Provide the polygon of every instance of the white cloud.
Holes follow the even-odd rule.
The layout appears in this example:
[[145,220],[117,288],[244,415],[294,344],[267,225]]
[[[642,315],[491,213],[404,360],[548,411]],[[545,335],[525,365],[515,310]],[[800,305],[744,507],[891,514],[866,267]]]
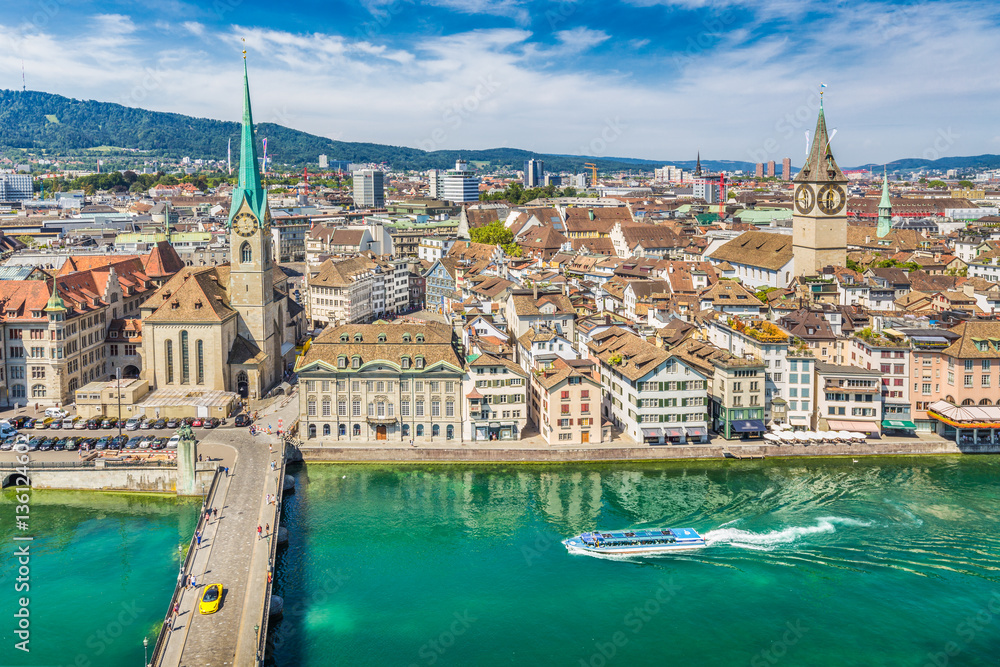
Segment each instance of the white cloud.
[[999,10],[961,1],[942,5],[929,3],[912,10],[879,5],[840,5],[832,19],[815,25],[761,28],[760,20],[730,24],[703,47],[668,52],[656,41],[632,61],[614,61],[618,71],[600,74],[577,67],[573,55],[611,40],[608,32],[577,26],[557,33],[555,46],[542,44],[530,30],[511,28],[479,30],[407,40],[386,36],[359,37],[235,26],[222,31],[220,40],[207,40],[185,25],[164,42],[162,31],[136,29],[128,18],[109,14],[95,20],[106,29],[85,31],[72,39],[40,30],[26,32],[0,24],[0,42],[12,45],[0,51],[0,87],[20,87],[20,58],[25,60],[29,88],[200,116],[239,120],[241,99],[240,37],[246,36],[256,119],[346,140],[435,148],[520,147],[538,152],[577,153],[679,160],[691,157],[700,147],[704,157],[750,160],[764,152],[768,158],[802,160],[805,130],[815,125],[818,83],[827,82],[827,118],[838,130],[835,152],[842,166],[916,156],[934,148],[942,131],[955,137],[945,155],[980,155],[996,134],[988,115],[976,112],[1000,103],[1000,85],[968,64],[996,61],[1000,51],[993,27]]
[[200,37],[205,35],[206,29],[204,25],[200,23],[192,21],[188,21],[183,23],[182,22],[182,27],[189,32],[194,35]]

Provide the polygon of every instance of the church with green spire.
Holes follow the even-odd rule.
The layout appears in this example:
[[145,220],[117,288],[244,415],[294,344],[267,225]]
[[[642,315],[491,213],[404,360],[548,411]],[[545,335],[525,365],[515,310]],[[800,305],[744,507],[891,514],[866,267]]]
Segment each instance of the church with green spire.
[[233,191],[227,222],[230,244],[230,264],[216,267],[186,267],[160,288],[142,307],[144,346],[143,375],[152,389],[175,388],[229,391],[251,400],[263,398],[269,390],[282,381],[285,368],[294,358],[294,345],[304,333],[303,309],[287,295],[286,276],[273,257],[272,220],[258,160],[247,68],[244,60],[243,105],[238,182]]
[[877,236],[881,238],[885,237],[891,229],[892,221],[892,208],[889,191],[887,173],[884,167],[884,173],[881,197],[878,208],[878,217]]

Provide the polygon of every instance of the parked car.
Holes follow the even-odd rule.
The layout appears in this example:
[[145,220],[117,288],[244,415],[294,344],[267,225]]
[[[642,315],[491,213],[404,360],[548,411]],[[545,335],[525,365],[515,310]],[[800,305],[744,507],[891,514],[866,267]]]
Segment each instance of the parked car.
[[146,438],[143,436],[132,436],[128,441],[126,445],[126,449],[139,449],[141,442]]
[[0,444],[0,451],[10,451],[14,448],[15,437],[10,437],[4,439]]
[[186,417],[182,419],[182,423],[189,426],[193,426],[196,419],[195,417]]
[[28,451],[35,451],[39,450],[40,446],[45,439],[40,437],[36,437],[29,440],[28,445]]
[[235,426],[242,427],[249,426],[252,422],[249,416],[245,413],[241,413],[236,416],[234,422]]
[[129,431],[133,431],[138,429],[140,425],[140,419],[136,417],[132,417],[127,420],[125,426],[125,430]]
[[65,445],[67,438],[62,438],[53,443],[52,448],[53,451],[62,451],[66,448]]
[[217,418],[211,417],[213,418],[208,418],[203,421],[203,428],[217,428],[221,421]]
[[61,408],[55,407],[46,408],[45,413],[46,418],[61,420],[69,416],[67,412]]
[[144,436],[139,445],[139,449],[146,449],[150,448],[151,444],[154,442],[155,438],[151,436]]
[[50,451],[58,440],[59,439],[52,437],[54,438],[46,438],[39,446],[39,451]]
[[111,438],[105,436],[97,439],[94,446],[94,449],[101,449],[101,450],[110,448],[110,444]]
[[171,418],[167,420],[166,425],[167,428],[173,429],[177,428],[180,424],[179,418]]
[[99,417],[95,417],[87,421],[86,426],[87,430],[98,430],[101,426],[103,418]]
[[140,424],[139,428],[143,430],[147,430],[151,429],[154,422],[145,418]]
[[26,423],[32,419],[25,415],[20,415],[12,418],[8,420],[11,425],[16,429],[26,428]]
[[203,425],[203,421],[200,417],[194,419],[191,425],[195,427],[200,427]]
[[50,418],[46,418],[42,419],[36,419],[34,423],[33,428],[37,430],[48,429],[53,420]]
[[101,426],[102,429],[110,429],[116,426],[115,420],[107,418],[102,421]]
[[162,419],[157,419],[154,423],[152,428],[157,430],[166,428],[166,420],[161,418]]
[[83,438],[71,437],[66,438],[65,449],[69,451],[74,451],[78,449]]
[[165,448],[167,442],[167,438],[162,437],[158,437],[151,445],[152,449],[160,450]]
[[87,424],[88,424],[87,420],[77,417],[73,423],[72,428],[76,430],[83,430],[87,429]]
[[180,439],[180,435],[175,434],[167,441],[166,446],[167,449],[177,449]]
[[30,429],[35,428],[35,427],[37,420],[32,418],[29,418],[25,423],[23,427],[23,428]]
[[98,438],[91,437],[80,439],[80,444],[81,448],[85,448],[88,450],[95,449]]
[[109,449],[113,449],[118,450],[124,448],[129,440],[129,436],[123,434],[119,436],[115,436],[109,439]]

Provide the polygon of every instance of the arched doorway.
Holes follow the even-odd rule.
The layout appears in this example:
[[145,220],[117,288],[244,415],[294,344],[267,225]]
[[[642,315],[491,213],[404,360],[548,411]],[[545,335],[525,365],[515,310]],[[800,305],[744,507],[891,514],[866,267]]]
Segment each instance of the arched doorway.
[[128,365],[123,368],[122,373],[122,379],[137,379],[139,376],[139,370],[136,366],[132,365]]
[[16,472],[7,476],[3,479],[2,486],[5,489],[14,486],[30,486],[30,479],[25,477],[20,473]]
[[237,376],[237,392],[241,398],[247,398],[249,393],[249,382],[247,373],[244,371],[240,371]]
[[378,425],[376,428],[376,440],[387,440],[387,427],[384,425]]

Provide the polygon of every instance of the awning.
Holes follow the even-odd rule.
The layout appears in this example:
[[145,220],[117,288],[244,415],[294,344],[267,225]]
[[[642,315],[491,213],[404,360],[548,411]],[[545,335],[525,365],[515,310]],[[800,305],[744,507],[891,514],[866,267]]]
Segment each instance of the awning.
[[686,427],[687,435],[690,437],[704,437],[708,435],[708,430],[704,427]]
[[840,421],[828,420],[829,430],[841,430],[871,433],[878,433],[879,429],[877,424],[873,422],[851,421]]
[[882,428],[902,429],[915,430],[916,426],[914,422],[907,420],[882,420]]
[[684,437],[685,432],[683,428],[663,428],[665,436],[669,437],[673,437],[680,438]]
[[734,432],[741,433],[762,432],[766,430],[763,420],[736,420],[732,422],[733,430]]
[[660,429],[642,429],[643,434],[644,438],[654,438],[659,439],[661,434]]

